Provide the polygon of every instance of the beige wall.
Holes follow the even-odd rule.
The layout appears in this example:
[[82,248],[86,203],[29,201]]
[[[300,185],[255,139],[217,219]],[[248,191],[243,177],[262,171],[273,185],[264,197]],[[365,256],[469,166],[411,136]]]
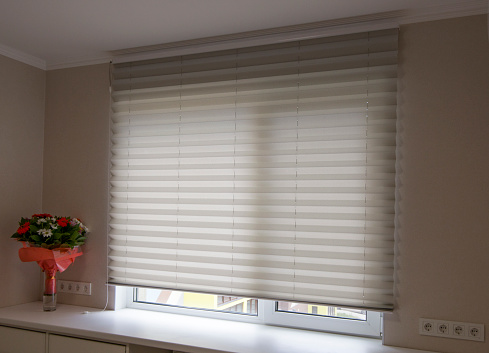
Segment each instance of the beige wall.
[[109,91],[109,64],[47,71],[44,166],[43,201],[43,211],[61,216],[79,217],[90,230],[87,242],[83,247],[85,254],[77,259],[71,267],[59,275],[59,279],[92,282],[92,296],[87,296],[59,293],[58,302],[63,303],[104,308],[106,301],[106,272],[108,189],[109,123],[110,96]]
[[[487,36],[487,16],[472,17],[402,26],[400,34],[399,128],[399,198],[397,280],[397,310],[385,317],[385,344],[455,353],[480,353],[489,351],[489,339],[484,343],[418,336],[418,318],[422,317],[482,323],[489,329],[489,278],[485,272],[489,267],[489,47]],[[67,279],[93,282],[94,293],[91,297],[60,295],[59,301],[102,308],[105,303],[108,156],[109,76],[108,64],[51,71],[47,73],[43,195],[42,211],[80,217],[92,229],[83,257],[59,277]],[[5,179],[21,191],[25,187],[37,191],[23,193],[23,200],[10,196],[15,207],[10,209],[8,203],[2,202],[2,209],[10,215],[0,220],[9,222],[8,227],[2,224],[3,234],[13,232],[11,225],[27,207],[28,215],[40,199],[39,187],[41,166],[37,164],[32,175],[22,174],[21,180]],[[13,250],[4,248],[4,238],[0,250],[3,268],[21,270]],[[29,152],[37,152],[37,163],[41,157],[36,147],[17,144],[12,165],[23,159],[33,159]],[[42,127],[30,127],[30,122],[15,121],[14,127],[18,135],[27,127],[33,133]],[[42,101],[36,113],[42,123]],[[28,80],[41,75],[34,68]],[[9,110],[19,105],[11,97]],[[26,265],[22,263],[22,275],[27,274]],[[15,295],[23,289],[17,285]],[[7,295],[1,289],[0,299]],[[0,61],[0,71],[6,65]],[[2,117],[5,108],[0,107]]]
[[470,353],[489,352],[489,334],[484,343],[418,336],[418,319],[422,317],[468,322],[483,323],[489,332],[489,253],[489,47],[486,16],[473,17],[402,26],[400,34],[400,98],[399,107],[400,129],[400,172],[398,232],[397,309],[394,314],[385,316],[385,343],[394,345],[446,352]]
[[0,55],[0,221],[0,307],[34,301],[40,299],[40,270],[36,263],[21,263],[18,257],[18,250],[22,244],[8,238],[16,231],[21,217],[28,217],[33,214],[41,211],[44,131],[45,72]]

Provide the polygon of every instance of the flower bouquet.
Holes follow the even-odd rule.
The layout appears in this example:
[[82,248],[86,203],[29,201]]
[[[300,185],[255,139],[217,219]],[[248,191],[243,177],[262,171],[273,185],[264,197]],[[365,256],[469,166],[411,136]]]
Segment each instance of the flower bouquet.
[[18,229],[11,237],[23,242],[23,247],[19,251],[19,258],[24,262],[36,261],[45,273],[45,282],[43,300],[43,307],[45,311],[52,311],[56,309],[56,273],[65,271],[74,261],[76,257],[82,255],[79,246],[84,244],[88,230],[79,219],[75,218],[53,216],[49,214],[35,214],[30,218],[21,218]]

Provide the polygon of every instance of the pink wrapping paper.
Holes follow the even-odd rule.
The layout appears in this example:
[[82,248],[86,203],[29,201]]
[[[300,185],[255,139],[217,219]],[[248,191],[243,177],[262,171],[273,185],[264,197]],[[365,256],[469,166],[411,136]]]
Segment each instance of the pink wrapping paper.
[[75,260],[75,258],[83,254],[81,250],[76,246],[74,249],[66,248],[47,249],[39,247],[28,247],[24,242],[23,248],[19,249],[19,257],[22,262],[29,262],[36,261],[45,273],[46,274],[45,287],[45,294],[52,294],[56,293],[56,283],[55,278],[56,272],[64,272]]

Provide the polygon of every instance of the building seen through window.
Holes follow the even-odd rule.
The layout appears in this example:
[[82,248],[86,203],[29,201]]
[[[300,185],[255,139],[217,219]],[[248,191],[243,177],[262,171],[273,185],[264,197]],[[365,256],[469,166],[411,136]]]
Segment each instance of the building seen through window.
[[232,312],[244,314],[257,315],[257,299],[208,294],[155,289],[137,288],[135,295],[135,301],[138,302],[165,305],[198,309],[228,312]]
[[[219,295],[166,290],[142,288],[136,288],[134,302],[189,308],[253,315],[258,315],[259,300],[258,299]],[[367,311],[363,310],[318,305],[303,303],[298,303],[283,301],[276,301],[276,312],[282,312],[348,319],[361,320],[366,320]]]

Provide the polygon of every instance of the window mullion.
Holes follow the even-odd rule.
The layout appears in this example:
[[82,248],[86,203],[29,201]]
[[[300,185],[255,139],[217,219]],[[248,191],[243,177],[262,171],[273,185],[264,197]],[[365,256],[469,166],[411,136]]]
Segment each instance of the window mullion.
[[258,315],[261,321],[265,324],[269,324],[273,322],[273,315],[275,311],[275,301],[271,300],[260,299],[258,303]]

